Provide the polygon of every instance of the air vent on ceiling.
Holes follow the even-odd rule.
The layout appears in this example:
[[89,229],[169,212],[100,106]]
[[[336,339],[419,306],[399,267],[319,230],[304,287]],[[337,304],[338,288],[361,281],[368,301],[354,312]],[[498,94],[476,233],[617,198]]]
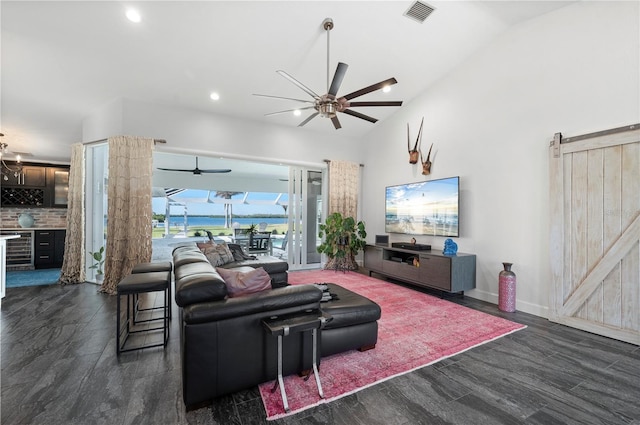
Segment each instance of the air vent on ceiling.
[[406,16],[421,23],[425,21],[426,19],[435,9],[427,4],[419,1],[415,1],[403,15]]

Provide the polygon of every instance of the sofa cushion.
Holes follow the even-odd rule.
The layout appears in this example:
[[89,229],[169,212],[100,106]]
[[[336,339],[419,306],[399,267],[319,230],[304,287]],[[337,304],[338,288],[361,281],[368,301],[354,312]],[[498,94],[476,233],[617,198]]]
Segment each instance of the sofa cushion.
[[225,282],[208,261],[204,260],[205,261],[185,264],[179,267],[174,270],[175,284],[176,288],[175,297],[176,303],[181,307],[196,303],[221,300],[227,297],[227,290]]
[[211,264],[215,267],[231,263],[235,261],[233,255],[226,244],[225,242],[220,244],[211,244],[201,249],[203,253]]
[[246,260],[240,261],[236,261],[232,263],[219,266],[226,269],[240,267],[247,267],[245,266],[256,268],[263,267],[267,273],[271,274],[282,273],[287,272],[288,268],[288,264],[287,262],[272,256],[261,255],[256,257],[256,259]]
[[184,264],[174,270],[174,275],[176,283],[183,278],[190,275],[197,274],[210,274],[213,280],[216,278],[220,280],[224,283],[222,278],[215,270],[206,259],[203,261]]
[[172,251],[172,255],[174,255],[182,252],[199,251],[199,250],[193,242],[182,242],[184,243],[179,243],[175,245]]
[[267,272],[261,267],[256,269],[249,267],[239,267],[241,268],[228,269],[220,268],[216,270],[224,279],[229,297],[236,297],[253,293],[260,292],[264,290],[271,289],[271,278]]
[[182,318],[186,323],[193,324],[225,320],[237,317],[264,313],[267,317],[277,311],[284,313],[290,313],[294,311],[300,311],[299,306],[305,309],[320,309],[320,300],[323,292],[313,285],[294,285],[288,287],[259,292],[244,297],[228,298],[218,302],[198,303],[185,307]]
[[177,269],[183,265],[196,262],[208,262],[207,258],[205,257],[203,253],[196,249],[197,250],[182,250],[178,252],[174,251],[173,260],[174,266],[174,270]]

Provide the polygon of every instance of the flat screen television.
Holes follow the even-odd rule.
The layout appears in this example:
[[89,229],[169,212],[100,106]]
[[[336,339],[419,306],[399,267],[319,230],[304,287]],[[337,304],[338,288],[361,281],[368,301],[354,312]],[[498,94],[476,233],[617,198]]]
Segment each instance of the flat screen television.
[[458,237],[459,233],[458,213],[459,209],[459,176],[447,178],[386,187],[385,200],[385,232],[390,233],[400,233],[404,234]]

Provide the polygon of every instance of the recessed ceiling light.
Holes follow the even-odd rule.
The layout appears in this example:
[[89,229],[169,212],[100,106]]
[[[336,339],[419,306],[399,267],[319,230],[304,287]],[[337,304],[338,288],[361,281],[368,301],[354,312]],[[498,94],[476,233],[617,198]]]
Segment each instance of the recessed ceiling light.
[[126,17],[132,22],[137,23],[141,22],[141,16],[137,10],[132,9],[128,9],[126,13]]
[[214,100],[215,101],[220,99],[220,97],[218,93],[216,92],[212,92],[210,95],[211,100]]
[[391,88],[391,86],[389,85],[385,86],[384,86],[382,90],[385,94],[386,93],[390,92]]
[[293,111],[294,116],[299,116],[301,115],[301,111],[297,109]]

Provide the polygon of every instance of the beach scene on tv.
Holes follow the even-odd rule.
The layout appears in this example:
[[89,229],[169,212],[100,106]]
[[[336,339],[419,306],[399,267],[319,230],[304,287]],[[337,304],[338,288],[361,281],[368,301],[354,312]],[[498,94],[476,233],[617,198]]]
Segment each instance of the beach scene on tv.
[[458,219],[459,197],[459,177],[452,177],[443,179],[392,186],[386,187],[385,204],[385,232],[390,233],[399,233],[419,235],[446,236],[459,237]]

